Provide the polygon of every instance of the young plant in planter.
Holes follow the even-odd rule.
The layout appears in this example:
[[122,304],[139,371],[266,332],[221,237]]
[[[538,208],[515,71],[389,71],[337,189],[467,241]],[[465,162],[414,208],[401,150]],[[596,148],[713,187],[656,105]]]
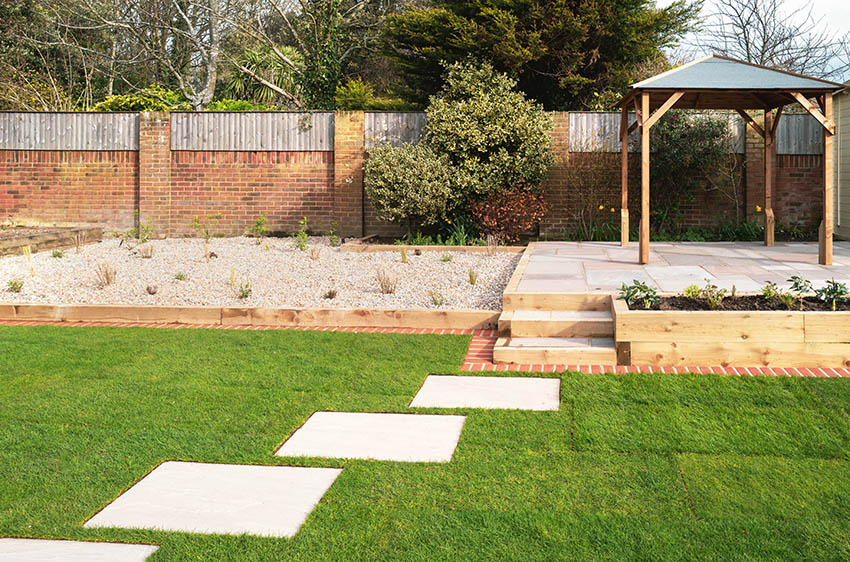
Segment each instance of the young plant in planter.
[[708,305],[712,309],[716,309],[720,307],[727,293],[726,289],[721,289],[711,283],[710,279],[706,279],[706,285],[700,291],[700,296],[705,299]]
[[811,281],[796,275],[787,280],[791,283],[791,290],[796,297],[800,311],[802,310],[805,296],[813,292],[813,286]]
[[771,281],[761,288],[761,292],[763,297],[767,300],[771,300],[775,299],[780,301],[789,310],[793,309],[796,302],[796,297],[791,293],[780,288],[776,283]]
[[654,305],[660,302],[660,298],[657,294],[657,290],[643,282],[634,279],[632,285],[623,284],[619,294],[619,298],[625,300],[628,305],[642,301],[645,309],[649,309]]
[[825,287],[815,290],[816,297],[823,302],[831,302],[832,311],[835,311],[837,307],[837,302],[847,300],[850,293],[846,284],[833,280],[826,281]]

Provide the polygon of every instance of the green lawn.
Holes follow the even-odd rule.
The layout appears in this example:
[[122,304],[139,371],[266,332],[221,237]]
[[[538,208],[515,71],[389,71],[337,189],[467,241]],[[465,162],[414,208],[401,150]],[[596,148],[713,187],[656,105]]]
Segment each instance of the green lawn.
[[[850,559],[850,380],[746,378],[690,375],[564,375],[559,413],[470,410],[454,459],[448,465],[275,458],[271,452],[315,410],[404,411],[428,372],[457,372],[469,337],[274,331],[261,332],[112,328],[0,327],[0,535],[128,541],[162,544],[150,561],[217,560],[801,560]],[[82,528],[82,523],[156,465],[167,459],[236,463],[293,464],[346,467],[294,539],[274,539]]]

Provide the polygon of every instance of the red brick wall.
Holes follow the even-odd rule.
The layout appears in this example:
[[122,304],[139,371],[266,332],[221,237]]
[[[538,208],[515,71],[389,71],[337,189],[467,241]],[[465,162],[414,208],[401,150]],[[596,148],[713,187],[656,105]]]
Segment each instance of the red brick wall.
[[29,219],[53,223],[101,223],[109,228],[126,229],[133,225],[137,191],[137,153],[133,151],[105,151],[101,152],[0,150],[0,221],[10,217],[19,220]]
[[170,213],[170,193],[171,187],[170,166],[170,115],[165,112],[142,112],[139,119],[139,201],[138,205],[139,215],[144,221],[151,221],[157,236],[163,236],[171,234]]
[[266,226],[273,232],[291,232],[297,229],[299,220],[307,215],[310,231],[325,232],[333,219],[333,152],[180,152],[171,152],[171,188],[170,235],[194,235],[189,223],[194,216],[222,212],[223,219],[215,222],[219,232],[238,236],[252,225],[260,214],[266,213],[267,219]]

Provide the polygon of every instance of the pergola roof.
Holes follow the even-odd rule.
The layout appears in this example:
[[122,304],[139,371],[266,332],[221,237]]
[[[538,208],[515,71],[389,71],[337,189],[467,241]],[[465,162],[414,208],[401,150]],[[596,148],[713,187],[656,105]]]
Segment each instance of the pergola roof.
[[669,97],[672,92],[684,92],[683,97],[679,98],[674,107],[681,109],[770,109],[795,102],[790,92],[798,92],[809,98],[846,88],[842,84],[781,70],[773,69],[751,63],[717,55],[710,55],[632,85],[630,91],[617,105],[622,107],[630,103],[642,90],[649,93],[651,110],[661,106]]

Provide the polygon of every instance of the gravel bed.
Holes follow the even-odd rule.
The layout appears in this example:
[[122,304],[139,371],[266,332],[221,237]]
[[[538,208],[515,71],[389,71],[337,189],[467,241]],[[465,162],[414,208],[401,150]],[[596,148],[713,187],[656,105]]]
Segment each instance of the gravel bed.
[[[182,305],[273,307],[411,309],[431,308],[500,310],[503,291],[519,259],[520,254],[445,252],[423,252],[418,256],[411,250],[407,251],[408,264],[402,263],[400,251],[354,253],[342,252],[320,237],[309,238],[310,248],[319,252],[318,259],[311,259],[311,252],[296,249],[291,238],[264,238],[259,246],[251,237],[211,239],[210,250],[217,256],[205,261],[203,240],[197,239],[169,239],[152,241],[154,256],[145,259],[115,238],[84,246],[79,254],[70,249],[60,259],[48,251],[32,254],[30,262],[24,255],[0,258],[0,302],[107,304]],[[100,263],[112,265],[116,271],[115,283],[104,287],[99,285],[95,269]],[[381,294],[377,278],[378,269],[398,278],[395,294]],[[239,285],[250,282],[251,295],[243,299],[237,297]],[[24,288],[18,294],[9,290],[9,280],[22,279]],[[469,283],[469,269],[478,273],[475,286]],[[429,292],[442,297],[443,303],[436,306]],[[323,298],[332,289],[337,293],[334,299]],[[185,274],[187,280],[176,280],[177,273]],[[147,293],[148,286],[157,288],[154,295]],[[442,261],[444,255],[451,255],[451,261]]]

